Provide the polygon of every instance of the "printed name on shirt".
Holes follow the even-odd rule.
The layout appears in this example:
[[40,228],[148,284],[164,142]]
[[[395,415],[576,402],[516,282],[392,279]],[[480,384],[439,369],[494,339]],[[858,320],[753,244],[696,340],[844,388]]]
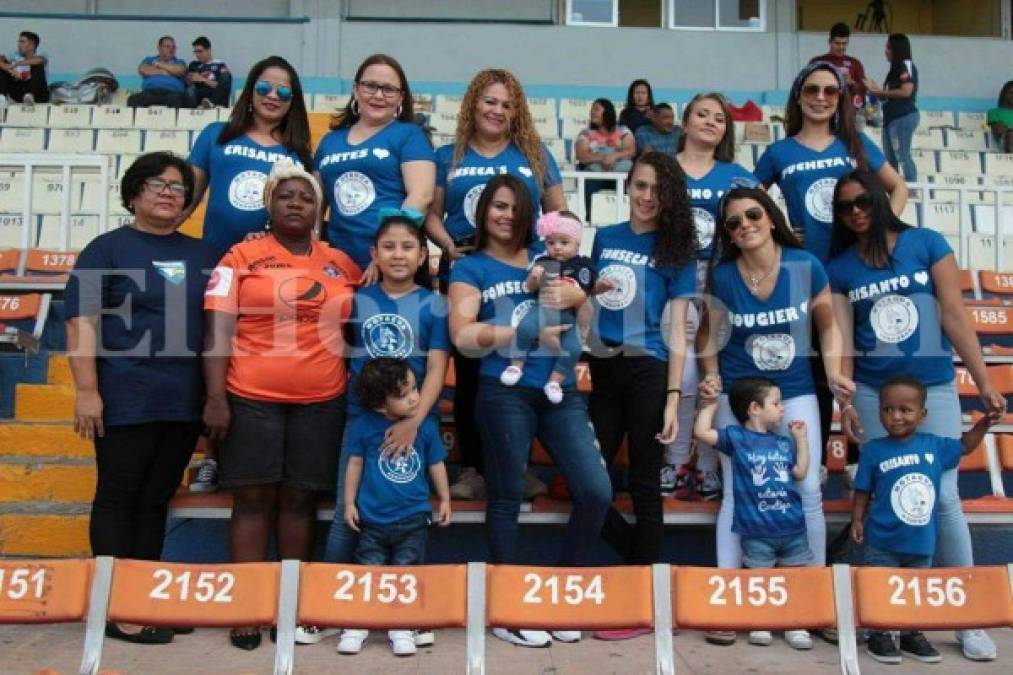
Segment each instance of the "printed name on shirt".
[[509,173],[506,165],[500,165],[497,167],[459,167],[452,172],[449,179],[452,180],[459,177],[468,177],[477,176],[479,177],[501,175]]
[[253,272],[259,269],[283,269],[292,267],[289,263],[281,261],[276,261],[276,256],[272,255],[268,255],[254,260],[249,263],[247,267],[249,272]]
[[655,264],[655,259],[651,256],[622,249],[603,249],[600,254],[600,258],[604,260],[614,260],[625,263],[635,265],[644,265],[653,268]]
[[511,280],[500,282],[482,291],[482,302],[490,302],[507,295],[522,294],[527,295],[527,291],[524,289],[523,280]]
[[[237,155],[256,160],[272,164],[289,155],[276,152],[268,152],[260,149],[239,145],[229,145],[224,148],[224,153],[226,156]],[[296,160],[295,163],[302,168],[302,163]]]
[[790,307],[756,313],[742,314],[729,311],[729,320],[734,327],[743,327],[750,328],[754,326],[765,327],[794,322],[799,320],[801,315],[806,314],[808,309],[808,300],[802,302],[796,307]]
[[[875,297],[882,294],[893,293],[901,289],[908,289],[911,285],[911,278],[907,275],[901,275],[891,278],[857,287],[848,292],[849,301],[853,303],[858,301]],[[914,281],[924,286],[929,282],[929,274],[923,270],[913,274]]]
[[842,167],[857,167],[857,163],[851,158],[834,157],[829,158],[799,162],[788,166],[782,170],[781,175],[782,179],[796,172],[811,171]]
[[356,150],[329,154],[320,161],[319,167],[322,168],[332,164],[364,158],[368,156],[369,152],[367,148]]
[[896,456],[880,462],[879,467],[880,472],[885,473],[897,468],[921,464],[920,455],[913,453],[908,454]]
[[713,190],[709,188],[688,188],[689,196],[691,200],[709,200],[715,197],[720,198],[725,194],[726,190]]

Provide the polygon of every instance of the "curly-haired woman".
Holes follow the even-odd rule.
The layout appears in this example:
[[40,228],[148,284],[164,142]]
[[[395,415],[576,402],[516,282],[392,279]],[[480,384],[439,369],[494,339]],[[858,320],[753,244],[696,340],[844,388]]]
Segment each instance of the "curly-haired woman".
[[[486,185],[493,176],[503,174],[513,175],[522,181],[531,197],[534,217],[542,210],[553,211],[565,208],[561,177],[554,159],[544,146],[534,126],[523,89],[511,72],[499,68],[480,71],[472,80],[462,100],[454,142],[438,149],[436,153],[437,173],[434,196],[426,221],[427,234],[443,251],[440,264],[440,279],[445,288],[450,264],[473,251],[475,241],[476,206]],[[453,354],[456,378],[454,415],[464,470],[451,492],[455,498],[480,498],[484,495],[483,466],[479,435],[474,419],[474,403],[478,385],[479,360],[462,356],[455,350]]]

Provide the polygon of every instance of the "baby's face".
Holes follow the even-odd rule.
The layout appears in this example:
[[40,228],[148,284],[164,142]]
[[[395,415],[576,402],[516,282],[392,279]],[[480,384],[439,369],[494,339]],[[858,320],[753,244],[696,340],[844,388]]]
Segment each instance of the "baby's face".
[[545,238],[545,245],[548,255],[552,258],[559,261],[564,261],[569,260],[578,255],[579,249],[579,241],[568,234],[555,233],[550,235]]

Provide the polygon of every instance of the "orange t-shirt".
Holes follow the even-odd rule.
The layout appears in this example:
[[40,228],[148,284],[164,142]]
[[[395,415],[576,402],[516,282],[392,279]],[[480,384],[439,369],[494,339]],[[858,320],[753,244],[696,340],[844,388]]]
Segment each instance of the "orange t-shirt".
[[205,294],[205,309],[235,314],[238,318],[227,374],[227,389],[234,394],[251,399],[298,403],[311,403],[330,399],[344,392],[347,381],[344,353],[343,327],[349,316],[355,284],[359,281],[362,272],[345,253],[314,240],[309,257],[293,255],[269,234],[260,239],[243,242],[232,247],[215,269]]

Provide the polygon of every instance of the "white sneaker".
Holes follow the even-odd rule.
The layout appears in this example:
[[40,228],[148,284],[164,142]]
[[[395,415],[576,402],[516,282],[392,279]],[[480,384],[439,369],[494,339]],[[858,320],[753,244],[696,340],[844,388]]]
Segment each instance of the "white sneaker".
[[426,647],[433,646],[435,642],[435,635],[433,629],[422,629],[413,631],[414,643],[416,647]]
[[750,631],[748,638],[748,642],[751,644],[761,646],[769,646],[772,642],[772,635],[770,631],[763,631],[757,630],[755,631]]
[[809,650],[813,648],[813,641],[807,630],[789,630],[784,633],[786,642],[793,648],[797,650]]
[[311,625],[297,625],[295,632],[295,642],[298,644],[316,644],[328,637],[341,633],[341,630],[337,628],[321,628]]
[[24,105],[35,105],[35,100],[33,94],[27,93],[23,96],[22,103]]
[[475,468],[466,468],[459,474],[458,479],[450,488],[450,494],[453,499],[474,500],[484,499],[486,494],[485,482],[483,477],[479,474]]
[[416,647],[412,630],[388,630],[388,637],[392,651],[395,656],[411,656],[416,654]]
[[342,633],[337,646],[337,653],[347,655],[354,655],[360,653],[368,637],[369,631],[365,629],[345,629]]
[[500,382],[506,386],[514,386],[519,382],[523,375],[523,370],[519,367],[511,365],[504,369],[500,376]]
[[549,633],[539,630],[512,629],[500,628],[492,628],[492,634],[496,637],[512,644],[525,647],[538,648],[550,647],[552,639]]
[[562,402],[564,394],[560,384],[554,381],[550,381],[544,385],[543,390],[549,401],[554,404],[558,404]]
[[961,647],[964,657],[970,660],[977,661],[989,661],[997,659],[997,652],[995,644],[984,630],[978,629],[956,631],[956,638]]
[[581,640],[582,636],[581,631],[567,631],[558,630],[549,632],[553,640],[565,643],[575,643]]

